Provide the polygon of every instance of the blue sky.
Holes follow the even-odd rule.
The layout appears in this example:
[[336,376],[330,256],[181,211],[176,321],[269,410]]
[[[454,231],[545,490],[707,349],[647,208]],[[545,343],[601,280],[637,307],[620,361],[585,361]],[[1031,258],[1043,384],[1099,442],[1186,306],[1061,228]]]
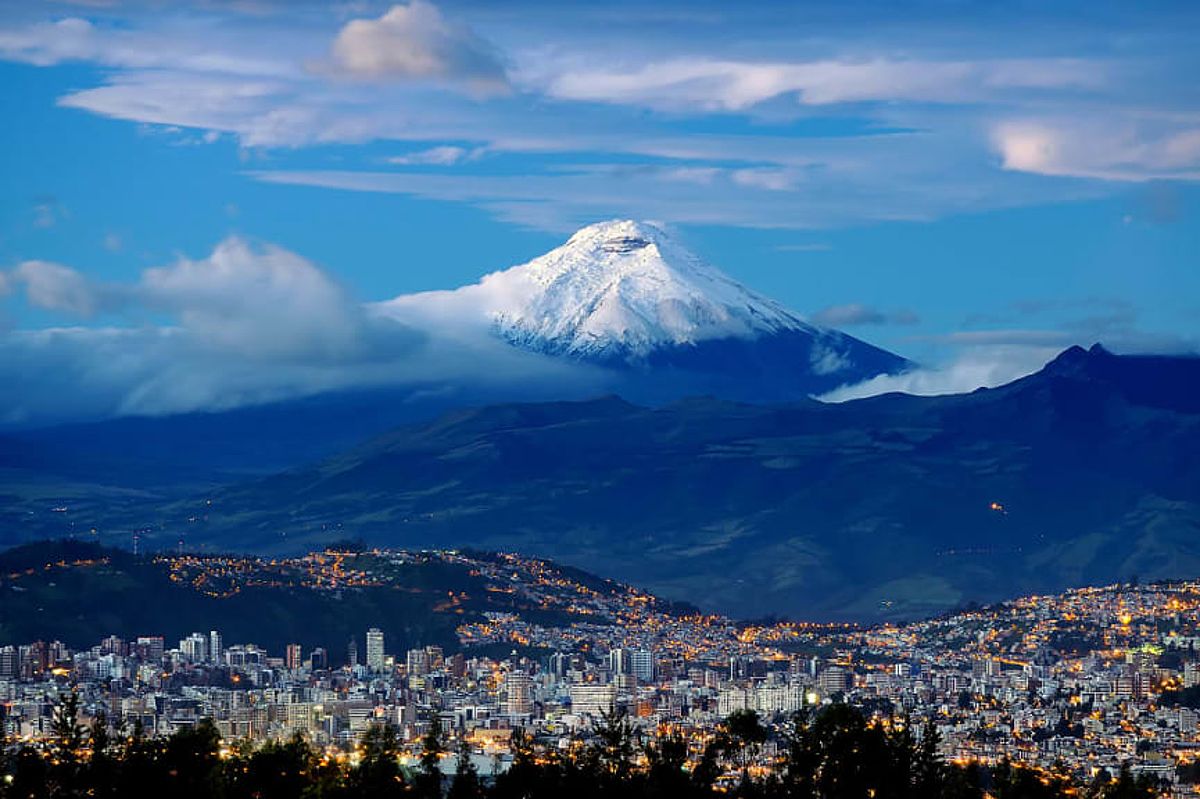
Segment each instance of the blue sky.
[[[969,388],[1026,372],[1069,343],[1099,341],[1125,351],[1193,351],[1200,336],[1200,55],[1200,10],[1192,3],[466,3],[112,3],[0,3],[0,168],[5,176],[0,201],[0,377],[24,387],[0,390],[0,416],[18,421],[36,414],[40,390],[60,391],[68,378],[98,382],[99,406],[76,405],[62,413],[202,408],[230,390],[225,378],[193,394],[150,385],[165,359],[200,369],[162,341],[240,312],[273,322],[233,325],[250,337],[287,336],[264,303],[331,302],[338,319],[354,317],[347,308],[413,291],[457,286],[546,251],[580,225],[615,216],[668,222],[700,254],[740,280],[802,312],[929,365],[915,389]],[[355,383],[362,374],[300,378],[271,350],[238,371],[285,375],[229,395],[253,399]],[[247,297],[273,269],[270,252],[293,259],[310,279]],[[84,362],[98,339],[121,373]],[[32,378],[39,364],[55,364],[63,383]],[[255,345],[222,339],[236,354]]]

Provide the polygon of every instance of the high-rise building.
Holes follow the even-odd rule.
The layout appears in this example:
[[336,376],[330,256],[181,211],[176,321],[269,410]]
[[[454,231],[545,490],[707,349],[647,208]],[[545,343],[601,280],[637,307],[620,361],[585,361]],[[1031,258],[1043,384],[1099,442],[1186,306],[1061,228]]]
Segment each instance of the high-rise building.
[[514,671],[507,674],[505,680],[505,711],[511,715],[523,715],[533,713],[533,680],[529,674]]
[[296,643],[286,645],[285,656],[285,666],[290,670],[296,670],[302,667],[302,648],[300,644]]
[[836,693],[845,691],[850,687],[852,675],[845,669],[839,666],[829,666],[818,676],[818,686],[821,693],[825,696],[830,696]]
[[179,647],[180,652],[187,661],[194,663],[203,663],[208,661],[209,637],[200,632],[196,632],[185,638],[180,640]]
[[654,681],[654,661],[652,652],[645,650],[632,650],[630,657],[630,672],[640,683],[649,683]]
[[145,662],[157,664],[161,662],[163,657],[165,647],[163,636],[143,636],[137,638],[134,649],[137,656]]
[[578,714],[596,716],[612,712],[615,702],[615,692],[612,685],[589,684],[581,684],[570,687],[570,696],[573,711]]
[[223,654],[223,639],[221,633],[216,630],[211,630],[209,636],[209,655],[212,663],[217,664],[221,663]]
[[0,647],[0,677],[10,678],[18,676],[19,664],[18,650],[16,646],[10,645]]
[[326,649],[322,647],[318,647],[313,649],[310,660],[310,668],[314,671],[323,670],[328,668],[328,655]]
[[371,627],[366,634],[366,665],[371,672],[382,672],[384,668],[384,635],[381,629]]
[[630,650],[622,648],[613,648],[609,654],[609,668],[614,675],[630,673]]
[[548,667],[548,671],[555,676],[560,678],[566,676],[567,672],[571,665],[570,656],[561,652],[556,652],[549,657]]
[[413,676],[425,675],[428,671],[428,652],[424,649],[412,649],[407,652],[406,661],[406,670],[408,675]]
[[640,682],[652,682],[654,678],[654,667],[653,656],[650,651],[621,648],[615,648],[610,653],[610,669],[614,675],[630,675],[634,677]]
[[352,668],[358,665],[358,651],[356,639],[351,637],[347,646],[347,665]]

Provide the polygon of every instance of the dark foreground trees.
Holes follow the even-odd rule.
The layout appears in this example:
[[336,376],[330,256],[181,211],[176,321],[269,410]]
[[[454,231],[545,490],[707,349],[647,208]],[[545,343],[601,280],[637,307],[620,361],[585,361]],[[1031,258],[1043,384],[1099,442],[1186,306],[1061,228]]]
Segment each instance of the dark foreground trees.
[[251,748],[222,749],[216,728],[206,720],[164,739],[148,739],[138,728],[112,727],[99,718],[89,731],[78,724],[75,701],[67,697],[55,713],[53,740],[41,748],[22,747],[6,750],[0,763],[0,799],[73,797],[183,799],[388,799],[561,799],[712,799],[723,794],[750,799],[985,799],[1148,799],[1162,795],[1160,786],[1125,769],[1116,775],[1102,774],[1085,785],[1074,784],[1063,769],[1038,770],[1003,762],[990,767],[949,764],[939,758],[936,728],[926,727],[917,735],[908,725],[875,722],[853,707],[837,704],[798,715],[773,735],[753,711],[737,712],[714,734],[700,741],[669,732],[643,740],[629,720],[617,714],[603,719],[589,740],[563,750],[539,748],[520,730],[513,735],[513,766],[494,780],[482,778],[465,749],[458,749],[453,776],[443,777],[440,764],[448,746],[436,722],[422,741],[419,761],[411,770],[400,766],[401,742],[394,727],[374,726],[365,734],[353,763],[316,752],[302,738]]

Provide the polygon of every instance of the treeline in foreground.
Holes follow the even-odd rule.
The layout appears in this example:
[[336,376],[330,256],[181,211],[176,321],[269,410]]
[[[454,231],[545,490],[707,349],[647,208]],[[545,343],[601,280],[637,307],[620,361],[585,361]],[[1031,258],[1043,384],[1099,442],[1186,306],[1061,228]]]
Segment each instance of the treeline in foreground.
[[770,770],[756,765],[769,733],[752,711],[735,712],[705,746],[698,762],[688,764],[688,744],[681,736],[665,735],[641,742],[629,720],[614,715],[599,725],[591,742],[561,753],[539,750],[525,735],[514,735],[512,768],[492,780],[483,779],[461,753],[453,777],[445,778],[438,767],[447,747],[436,724],[423,741],[419,765],[411,769],[400,765],[401,743],[393,727],[377,726],[367,731],[353,764],[322,756],[298,736],[285,743],[223,750],[215,725],[206,720],[163,739],[146,738],[136,729],[114,731],[100,718],[88,729],[78,725],[74,698],[68,697],[55,712],[53,741],[37,748],[27,745],[6,751],[0,772],[0,799],[70,797],[185,799],[383,799],[390,796],[417,799],[602,799],[713,799],[721,795],[758,799],[1056,799],[1150,799],[1164,795],[1160,785],[1124,770],[1116,776],[1103,773],[1087,785],[1075,784],[1063,769],[1039,770],[1005,762],[989,767],[946,763],[938,756],[936,732],[930,726],[918,741],[906,727],[875,724],[853,707],[837,704],[795,717],[780,741],[778,760]]

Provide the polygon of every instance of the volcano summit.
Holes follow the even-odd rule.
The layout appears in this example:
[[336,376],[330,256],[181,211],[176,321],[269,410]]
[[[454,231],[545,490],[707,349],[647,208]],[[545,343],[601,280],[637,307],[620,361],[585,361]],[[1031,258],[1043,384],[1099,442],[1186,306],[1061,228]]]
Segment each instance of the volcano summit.
[[593,224],[575,233],[565,244],[525,264],[485,276],[480,282],[454,290],[404,295],[378,307],[381,312],[408,320],[452,319],[485,325],[490,333],[520,349],[614,369],[624,374],[625,391],[639,397],[702,392],[756,401],[796,398],[910,368],[907,360],[837,331],[812,324],[772,299],[747,288],[690,252],[665,230],[654,223],[620,220]]

